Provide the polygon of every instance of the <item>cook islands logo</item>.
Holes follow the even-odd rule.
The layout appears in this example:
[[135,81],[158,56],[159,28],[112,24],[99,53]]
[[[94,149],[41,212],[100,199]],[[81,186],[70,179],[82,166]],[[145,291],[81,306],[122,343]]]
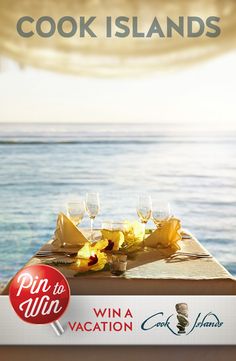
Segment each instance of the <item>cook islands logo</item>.
[[178,321],[177,326],[178,330],[178,334],[184,334],[186,333],[185,328],[189,326],[188,315],[188,307],[187,303],[179,303],[175,306],[177,313],[177,319]]
[[[192,333],[198,329],[203,329],[208,328],[213,329],[217,329],[222,327],[224,323],[219,317],[216,313],[212,312],[205,313],[199,312],[196,316],[192,317],[193,321],[189,320],[188,303],[179,303],[175,305],[175,309],[177,314],[173,314],[167,315],[161,311],[151,315],[144,320],[141,324],[141,329],[144,331],[149,331],[155,329],[159,330],[164,328],[169,330],[172,333],[177,336],[186,335],[186,336]],[[177,319],[177,325],[176,322],[176,317]]]

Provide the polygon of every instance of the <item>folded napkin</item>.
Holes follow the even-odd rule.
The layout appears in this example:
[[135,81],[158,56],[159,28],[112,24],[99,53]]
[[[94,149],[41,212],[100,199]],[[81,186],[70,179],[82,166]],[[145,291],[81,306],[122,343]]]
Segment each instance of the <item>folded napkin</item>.
[[56,229],[54,233],[54,239],[51,245],[55,248],[59,248],[63,246],[72,246],[83,245],[88,241],[86,238],[66,215],[62,213],[61,212],[58,216],[57,222]]
[[178,241],[181,240],[181,221],[176,218],[173,217],[169,219],[162,222],[160,226],[149,236],[145,239],[144,244],[146,246],[156,248],[161,247],[165,248],[166,247],[175,247],[179,250],[179,246],[177,244]]

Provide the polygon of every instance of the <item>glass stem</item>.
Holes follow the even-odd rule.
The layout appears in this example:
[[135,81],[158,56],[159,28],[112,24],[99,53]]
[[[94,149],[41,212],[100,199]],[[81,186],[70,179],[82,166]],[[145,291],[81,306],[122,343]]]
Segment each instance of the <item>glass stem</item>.
[[91,221],[90,225],[91,225],[90,229],[91,235],[91,241],[93,241],[93,226],[94,220],[92,217],[91,220],[89,221]]
[[146,231],[146,222],[143,222],[144,233],[143,238],[143,246],[144,244],[145,237]]

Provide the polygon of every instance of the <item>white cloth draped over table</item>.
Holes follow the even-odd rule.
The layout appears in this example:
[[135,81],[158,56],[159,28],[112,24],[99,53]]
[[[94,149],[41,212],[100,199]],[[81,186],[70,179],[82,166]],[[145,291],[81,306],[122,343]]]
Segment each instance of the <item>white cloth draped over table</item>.
[[[147,1],[139,0],[34,0],[0,0],[0,55],[14,59],[22,66],[32,66],[49,70],[82,75],[102,76],[129,75],[159,69],[184,66],[208,58],[235,48],[236,28],[236,0],[193,0],[189,1],[183,0],[151,0]],[[205,21],[208,16],[215,16],[220,17],[220,27],[222,31],[221,35],[214,39],[204,36],[193,39],[174,34],[173,38],[165,38],[161,39],[155,36],[149,39],[141,38],[106,38],[104,29],[106,16],[125,16],[130,17],[137,16],[140,21],[141,31],[147,32],[155,15],[166,32],[166,20],[167,16],[177,22],[179,16],[199,16]],[[47,39],[36,36],[27,39],[19,36],[16,30],[16,24],[20,17],[27,15],[37,19],[45,15],[50,16],[57,20],[64,16],[72,16],[78,21],[80,16],[97,16],[96,21],[93,26],[98,38],[80,38],[78,34],[71,38],[63,38],[57,34]]]

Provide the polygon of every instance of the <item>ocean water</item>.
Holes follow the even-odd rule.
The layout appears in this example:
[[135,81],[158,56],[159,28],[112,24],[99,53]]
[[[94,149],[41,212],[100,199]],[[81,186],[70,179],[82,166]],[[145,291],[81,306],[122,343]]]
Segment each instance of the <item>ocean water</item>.
[[[101,198],[101,212],[95,221],[95,226],[99,227],[104,220],[137,219],[135,208],[138,193],[146,191],[151,194],[155,203],[164,200],[171,202],[172,213],[181,218],[184,227],[190,230],[232,274],[236,274],[236,131],[215,131],[198,127],[188,127],[184,124],[154,124],[130,125],[82,124],[78,125],[68,124],[54,125],[0,124],[0,281],[5,282],[22,266],[42,244],[52,237],[58,212],[65,209],[65,203],[79,195],[84,196],[87,191],[99,191]],[[81,225],[88,226],[89,220],[86,216]]]

